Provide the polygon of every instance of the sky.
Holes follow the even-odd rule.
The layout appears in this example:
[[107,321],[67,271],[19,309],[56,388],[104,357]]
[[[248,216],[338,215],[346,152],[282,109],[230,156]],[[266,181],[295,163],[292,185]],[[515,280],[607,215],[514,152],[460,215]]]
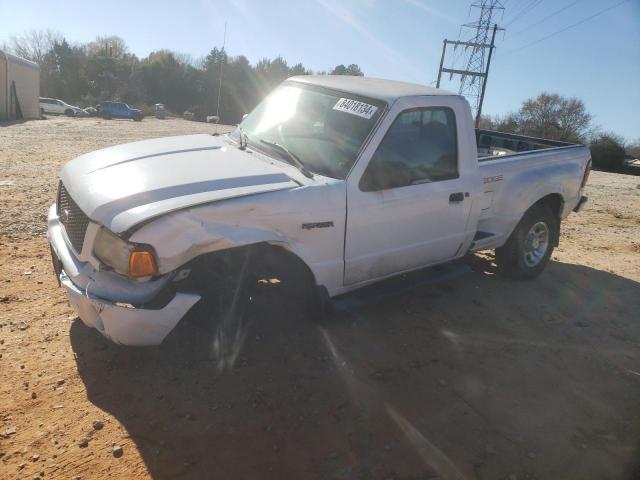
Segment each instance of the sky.
[[[437,76],[443,38],[469,40],[472,32],[459,26],[477,19],[478,9],[470,7],[471,0],[164,0],[113,1],[108,2],[76,1],[0,0],[0,43],[27,30],[48,28],[59,31],[71,42],[87,42],[99,35],[117,35],[125,39],[131,51],[141,57],[163,48],[201,57],[223,42],[225,21],[227,25],[226,50],[231,55],[245,55],[252,62],[281,55],[291,65],[299,62],[316,71],[326,71],[338,64],[358,63],[365,75],[433,85]],[[503,0],[504,10],[493,18],[507,29],[498,33],[482,113],[493,115],[516,111],[523,101],[544,91],[581,98],[599,128],[619,134],[629,140],[640,139],[640,0],[628,0],[615,7],[622,0]],[[451,52],[444,65],[464,67],[461,52]],[[609,7],[614,8],[563,32],[558,32]],[[458,84],[455,76],[453,82],[444,81],[442,87],[457,92]]]

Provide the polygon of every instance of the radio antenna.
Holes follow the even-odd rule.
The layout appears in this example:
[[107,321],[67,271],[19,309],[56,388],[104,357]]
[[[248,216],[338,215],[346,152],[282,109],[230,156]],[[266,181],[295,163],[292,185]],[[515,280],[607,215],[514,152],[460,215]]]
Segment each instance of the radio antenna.
[[[217,120],[216,125],[220,123],[220,117],[219,113],[221,97],[221,90],[223,75],[224,55],[226,55],[225,49],[226,43],[227,26],[227,22],[225,21],[223,41],[222,49],[220,59],[219,82],[218,88],[217,103],[216,114]],[[218,132],[218,127],[216,126],[216,133]]]

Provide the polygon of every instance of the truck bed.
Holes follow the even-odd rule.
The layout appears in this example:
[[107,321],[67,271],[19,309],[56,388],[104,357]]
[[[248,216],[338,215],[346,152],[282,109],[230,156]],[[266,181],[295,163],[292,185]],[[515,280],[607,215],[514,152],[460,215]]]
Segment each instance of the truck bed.
[[521,135],[481,129],[476,129],[476,141],[478,152],[478,161],[481,162],[491,158],[530,152],[535,151],[575,147],[581,145],[573,143],[559,141]]
[[521,218],[522,212],[527,210],[534,202],[553,192],[560,192],[558,198],[560,205],[559,217],[564,218],[570,213],[580,200],[581,183],[590,155],[589,149],[582,145],[485,130],[476,130],[479,170],[483,188],[477,232],[471,251],[502,246]]

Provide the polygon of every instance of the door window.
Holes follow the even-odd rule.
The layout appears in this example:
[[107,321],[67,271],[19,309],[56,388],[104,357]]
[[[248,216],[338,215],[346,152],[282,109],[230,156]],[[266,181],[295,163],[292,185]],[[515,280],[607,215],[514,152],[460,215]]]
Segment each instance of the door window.
[[458,157],[456,124],[454,112],[447,107],[413,109],[402,112],[394,121],[372,158],[360,181],[360,190],[365,191],[377,191],[458,178]]

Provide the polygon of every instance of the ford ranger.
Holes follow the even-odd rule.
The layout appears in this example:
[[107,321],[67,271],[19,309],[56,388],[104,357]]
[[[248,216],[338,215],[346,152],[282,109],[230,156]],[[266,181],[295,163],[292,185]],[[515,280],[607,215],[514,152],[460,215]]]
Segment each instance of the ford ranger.
[[120,345],[159,345],[193,306],[221,304],[221,309],[208,308],[221,318],[236,307],[247,287],[265,279],[291,285],[290,293],[314,301],[317,309],[334,297],[388,277],[456,259],[478,250],[495,249],[498,268],[514,278],[533,278],[542,272],[558,242],[561,221],[586,201],[582,194],[591,166],[590,151],[584,146],[475,129],[469,105],[462,96],[430,87],[380,79],[343,76],[301,76],[288,79],[263,100],[231,134],[174,136],[119,145],[83,155],[67,163],[61,171],[57,200],[48,212],[48,235],[57,276],[82,321]]

